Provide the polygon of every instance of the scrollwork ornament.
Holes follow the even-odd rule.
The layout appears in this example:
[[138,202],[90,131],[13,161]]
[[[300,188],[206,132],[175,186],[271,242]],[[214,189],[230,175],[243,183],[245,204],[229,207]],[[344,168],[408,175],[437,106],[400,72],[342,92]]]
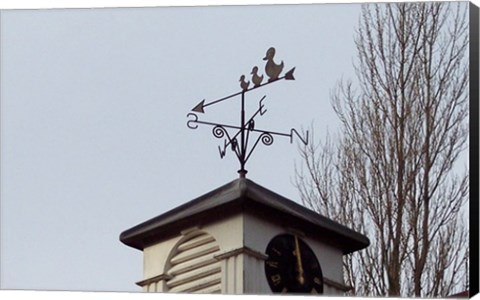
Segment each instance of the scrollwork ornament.
[[228,137],[228,134],[226,130],[223,126],[219,125],[216,125],[212,130],[213,135],[217,138],[220,139],[224,137],[227,134]]
[[269,132],[265,132],[260,135],[260,137],[261,141],[264,145],[269,146],[273,144],[274,140],[272,134],[268,133]]

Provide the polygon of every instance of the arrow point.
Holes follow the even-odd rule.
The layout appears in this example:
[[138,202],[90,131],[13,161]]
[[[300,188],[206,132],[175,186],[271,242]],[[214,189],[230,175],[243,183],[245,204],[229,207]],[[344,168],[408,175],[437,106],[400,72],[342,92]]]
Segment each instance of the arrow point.
[[293,73],[294,73],[295,67],[293,68],[285,74],[285,79],[288,80],[295,80]]
[[204,113],[204,105],[205,99],[204,99],[192,109],[192,111],[200,113]]

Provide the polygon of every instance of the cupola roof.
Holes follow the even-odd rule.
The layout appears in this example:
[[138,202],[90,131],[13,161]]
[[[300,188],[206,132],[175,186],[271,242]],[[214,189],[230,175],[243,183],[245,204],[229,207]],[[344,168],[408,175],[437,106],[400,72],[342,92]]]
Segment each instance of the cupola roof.
[[177,234],[182,230],[199,224],[211,222],[238,213],[250,213],[278,223],[291,224],[304,232],[329,242],[342,250],[346,254],[366,248],[370,243],[369,239],[364,235],[348,228],[268,189],[246,178],[239,178],[160,215],[135,226],[121,233],[120,238],[121,242],[136,249],[142,250],[146,247]]

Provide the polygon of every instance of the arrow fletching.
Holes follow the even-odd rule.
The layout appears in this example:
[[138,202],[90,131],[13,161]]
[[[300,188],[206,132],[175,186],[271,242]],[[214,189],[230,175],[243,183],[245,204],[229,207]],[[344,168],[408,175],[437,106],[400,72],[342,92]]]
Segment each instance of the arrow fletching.
[[293,73],[294,73],[295,67],[293,68],[285,74],[285,79],[288,80],[295,80]]

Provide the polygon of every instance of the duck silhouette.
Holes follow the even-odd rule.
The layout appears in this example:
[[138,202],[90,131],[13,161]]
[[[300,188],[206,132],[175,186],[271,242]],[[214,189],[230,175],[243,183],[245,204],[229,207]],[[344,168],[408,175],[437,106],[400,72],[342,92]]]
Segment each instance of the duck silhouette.
[[258,76],[257,71],[258,73],[258,67],[256,66],[254,66],[250,74],[252,74],[252,81],[254,85],[254,87],[256,87],[260,86],[260,85],[263,80],[264,76]]
[[247,90],[250,83],[249,81],[247,82],[245,82],[245,75],[242,75],[240,78],[240,85],[243,91],[246,91]]
[[262,59],[267,61],[265,68],[266,73],[269,78],[269,82],[276,80],[277,80],[284,66],[283,61],[278,65],[275,63],[273,59],[275,54],[275,49],[276,48],[272,47],[267,50],[266,55],[266,56]]

